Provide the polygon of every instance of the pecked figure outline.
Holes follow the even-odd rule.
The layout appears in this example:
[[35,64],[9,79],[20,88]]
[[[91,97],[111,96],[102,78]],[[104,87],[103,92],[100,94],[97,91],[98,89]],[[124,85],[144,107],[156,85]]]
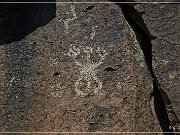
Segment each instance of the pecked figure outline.
[[[86,46],[76,47],[77,46],[73,46],[69,48],[69,52],[66,55],[73,58],[74,62],[79,66],[79,73],[78,78],[75,82],[74,84],[75,86],[75,91],[78,96],[83,96],[88,95],[88,93],[92,87],[93,81],[96,81],[97,85],[98,86],[94,88],[93,91],[94,94],[98,94],[101,92],[99,92],[102,88],[102,83],[100,79],[97,76],[98,69],[97,68],[102,64],[106,57],[108,53],[102,48],[104,47],[97,47],[96,52],[100,58],[101,59],[97,62],[92,61],[91,59],[91,55],[93,52],[94,48]],[[81,62],[76,59],[80,54],[81,56],[81,51],[82,51],[86,54],[84,60],[86,61],[83,63]],[[87,92],[84,92],[79,89],[80,85],[80,82],[84,80],[87,81],[86,83],[86,87],[85,91]]]

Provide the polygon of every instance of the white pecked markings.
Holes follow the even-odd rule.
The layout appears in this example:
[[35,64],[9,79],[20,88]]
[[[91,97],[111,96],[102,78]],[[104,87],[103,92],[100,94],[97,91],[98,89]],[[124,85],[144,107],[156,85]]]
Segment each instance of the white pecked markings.
[[[91,47],[85,46],[78,47],[72,46],[69,49],[68,53],[64,55],[71,57],[74,61],[79,67],[79,71],[78,78],[75,82],[74,84],[75,86],[75,91],[78,96],[84,96],[91,92],[91,89],[93,89],[93,93],[95,94],[99,94],[101,92],[99,92],[102,88],[102,83],[100,79],[97,76],[98,69],[97,69],[103,62],[105,60],[108,53],[102,47],[98,47],[95,49]],[[92,60],[91,59],[91,55],[96,53],[98,55],[99,59],[99,61],[95,62]],[[86,87],[85,90],[82,91],[80,88],[80,82],[83,82]],[[85,61],[83,62],[79,61],[78,62],[77,57],[81,55],[83,55],[81,58]],[[96,86],[92,86],[94,85],[94,82],[96,82]],[[95,51],[94,53],[92,52]]]

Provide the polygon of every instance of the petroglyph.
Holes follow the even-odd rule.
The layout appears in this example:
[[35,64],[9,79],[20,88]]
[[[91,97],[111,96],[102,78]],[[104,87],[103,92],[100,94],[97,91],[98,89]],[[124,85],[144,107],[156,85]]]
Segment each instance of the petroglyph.
[[12,86],[13,81],[14,83],[15,77],[12,77],[10,81],[9,87],[10,86]]
[[90,39],[93,40],[95,36],[96,32],[96,30],[97,26],[93,26],[92,29],[92,33],[90,35]]
[[[69,53],[68,51],[67,56],[72,57],[74,61],[79,67],[79,73],[78,78],[75,82],[74,84],[75,86],[75,91],[77,95],[82,96],[88,95],[88,94],[92,92],[95,94],[100,94],[100,92],[99,92],[102,88],[102,83],[100,79],[97,76],[98,69],[97,68],[102,64],[105,59],[107,54],[109,54],[101,47],[97,47],[96,51],[95,49],[94,48],[85,46],[79,47],[71,46],[73,47],[69,48]],[[97,54],[97,57],[99,57],[99,61],[95,62],[92,60],[91,59],[91,54],[94,55],[92,54]],[[83,55],[82,57],[84,61],[83,62],[77,59],[77,57],[81,55],[82,53]],[[82,83],[83,83],[85,87],[81,90]],[[94,53],[93,53],[94,49],[95,51]]]
[[65,26],[65,33],[68,34],[69,24],[69,22],[75,20],[77,18],[75,10],[75,5],[73,5],[72,7],[71,5],[71,10],[73,18],[69,18],[63,21]]

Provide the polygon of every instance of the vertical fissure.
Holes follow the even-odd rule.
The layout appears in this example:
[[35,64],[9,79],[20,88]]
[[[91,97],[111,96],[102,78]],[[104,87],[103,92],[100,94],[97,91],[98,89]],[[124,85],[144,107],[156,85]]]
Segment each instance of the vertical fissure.
[[[155,37],[151,35],[143,20],[141,16],[142,16],[143,13],[138,12],[134,7],[135,4],[125,3],[116,3],[121,9],[126,20],[130,26],[133,30],[136,35],[136,38],[139,43],[141,49],[142,49],[146,64],[151,75],[153,82],[153,92],[151,93],[151,97],[154,97],[154,104],[155,112],[161,127],[161,128],[165,135],[166,134],[168,134],[164,132],[171,132],[172,135],[174,134],[172,128],[169,127],[177,124],[175,123],[178,122],[178,119],[171,106],[171,104],[170,99],[169,99],[167,94],[164,91],[160,85],[153,70],[152,61],[152,45],[151,40],[155,39]],[[167,110],[170,110],[170,113],[173,114],[174,117],[176,117],[176,120],[170,120],[168,115],[169,111]],[[117,1],[114,2],[118,2],[118,0]]]

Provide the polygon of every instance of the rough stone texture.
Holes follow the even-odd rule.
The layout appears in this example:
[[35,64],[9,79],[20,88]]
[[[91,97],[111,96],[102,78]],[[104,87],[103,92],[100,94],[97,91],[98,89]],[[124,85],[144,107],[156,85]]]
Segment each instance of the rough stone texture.
[[94,132],[98,131],[109,132],[135,132],[142,131],[146,132],[161,131],[161,130],[154,112],[152,103],[150,103],[150,94],[152,91],[152,80],[146,65],[143,54],[136,39],[133,31],[126,21],[119,7],[114,4],[57,4],[56,11],[56,18],[52,19],[47,25],[40,27],[19,41],[6,44],[1,44],[0,51],[0,84],[1,92],[0,99],[1,103],[0,108],[0,131],[38,131],[49,132],[47,131],[66,132]]
[[[159,130],[154,127],[152,115],[150,112],[150,107],[147,102],[151,91],[152,90],[151,81],[147,76],[148,72],[140,52],[139,48],[134,48],[136,47],[134,39],[130,36],[130,31],[124,18],[123,15],[118,6],[105,4],[83,4],[69,5],[63,4],[58,6],[58,13],[67,13],[58,15],[59,21],[59,25],[57,25],[57,31],[61,31],[64,26],[64,34],[59,35],[59,38],[63,41],[58,43],[62,48],[64,55],[61,54],[62,61],[70,61],[66,64],[58,64],[62,66],[58,69],[64,69],[62,73],[60,73],[61,78],[66,76],[69,81],[62,85],[65,91],[62,91],[60,108],[62,113],[62,127],[61,131],[115,131],[144,131]],[[81,98],[76,91],[76,89],[86,94]],[[99,49],[101,49],[102,55],[99,54]],[[90,79],[85,78],[87,74]],[[72,55],[67,55],[68,51]],[[98,94],[95,93],[97,88]],[[76,52],[78,56],[74,56]],[[90,67],[92,71],[88,71]],[[144,118],[141,117],[143,113]],[[72,97],[70,101],[69,97]]]
[[[180,59],[179,61],[180,55],[180,40],[179,42],[180,34],[179,35],[180,27],[180,13],[179,15],[180,9],[180,5],[178,4],[140,4],[135,6],[138,11],[141,12],[145,12],[142,16],[146,25],[149,30],[151,35],[155,37],[155,38],[156,39],[152,40],[152,45],[153,65],[154,73],[156,76],[161,86],[164,91],[168,96],[171,102],[171,105],[177,117],[176,119],[169,111],[169,117],[173,126],[173,124],[176,125],[176,129],[180,129],[180,124],[178,121],[180,120],[180,92],[179,90],[180,86],[179,81],[180,83]],[[176,124],[172,122],[177,122]],[[168,109],[168,104],[167,107]]]
[[[25,131],[24,125],[28,120],[28,111],[29,107],[33,102],[29,100],[33,94],[34,82],[34,72],[32,67],[33,65],[33,59],[35,56],[35,42],[32,41],[30,37],[37,37],[37,35],[32,36],[33,34],[23,39],[26,35],[35,30],[36,28],[46,24],[56,15],[55,4],[23,4],[12,4],[12,8],[10,4],[1,4],[1,10],[3,11],[0,17],[0,23],[1,25],[0,30],[1,58],[0,56],[1,62],[1,72],[0,76],[1,84],[1,113],[0,111],[1,119],[0,126],[2,131]],[[22,40],[17,42],[13,42],[13,41],[22,39]],[[54,9],[54,14],[52,13]]]

